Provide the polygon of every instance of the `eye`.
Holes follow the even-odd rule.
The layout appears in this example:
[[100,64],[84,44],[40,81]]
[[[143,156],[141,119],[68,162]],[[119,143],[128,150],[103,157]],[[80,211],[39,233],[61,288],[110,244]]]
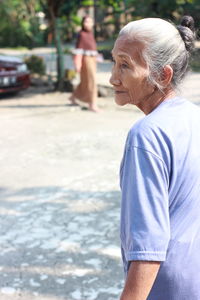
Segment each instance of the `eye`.
[[122,63],[121,66],[123,68],[129,68],[129,65],[126,63]]

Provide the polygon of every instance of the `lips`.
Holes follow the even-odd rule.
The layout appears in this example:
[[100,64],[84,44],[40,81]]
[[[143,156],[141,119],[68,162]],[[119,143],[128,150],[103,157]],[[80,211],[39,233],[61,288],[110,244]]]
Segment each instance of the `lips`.
[[118,94],[127,93],[124,91],[116,91],[115,89],[115,93]]

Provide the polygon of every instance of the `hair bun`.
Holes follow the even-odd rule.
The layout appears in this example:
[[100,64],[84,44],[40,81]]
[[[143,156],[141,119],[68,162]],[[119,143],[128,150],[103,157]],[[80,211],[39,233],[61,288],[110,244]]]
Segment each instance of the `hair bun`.
[[177,28],[181,36],[183,41],[184,41],[186,49],[188,52],[192,52],[192,51],[194,48],[195,33],[194,20],[191,16],[184,16],[181,20],[181,25],[178,25]]
[[195,31],[194,20],[192,16],[183,16],[183,19],[182,17],[180,25],[184,27],[188,27],[193,33]]

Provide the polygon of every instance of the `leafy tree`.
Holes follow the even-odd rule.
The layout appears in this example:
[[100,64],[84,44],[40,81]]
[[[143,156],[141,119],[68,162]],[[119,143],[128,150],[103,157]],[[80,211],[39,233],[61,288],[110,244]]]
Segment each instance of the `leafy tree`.
[[50,18],[50,22],[52,27],[54,38],[55,44],[57,51],[57,70],[58,78],[57,83],[57,87],[60,91],[63,87],[64,81],[64,65],[62,49],[60,37],[59,26],[59,16],[61,8],[61,7],[63,4],[64,0],[56,0],[58,1],[51,0],[47,0],[47,5]]
[[111,23],[114,33],[118,33],[121,27],[130,20],[138,19],[144,17],[159,17],[179,22],[182,15],[189,14],[193,16],[198,27],[200,26],[200,0],[109,0],[22,0],[0,0],[0,29],[1,33],[0,40],[0,46],[22,46],[33,47],[45,44],[45,40],[47,31],[41,32],[37,13],[43,11],[46,17],[49,21],[48,31],[53,33],[55,44],[57,50],[58,70],[58,83],[57,87],[61,89],[63,84],[64,72],[64,68],[61,43],[61,39],[65,41],[72,38],[75,30],[75,26],[80,24],[80,19],[77,15],[78,9],[83,6],[94,6],[96,33],[102,37],[106,37],[106,31]]
[[1,30],[0,45],[3,46],[24,46],[31,47],[39,45],[43,42],[43,38],[44,34],[39,30],[39,24],[37,14],[37,8],[39,12],[40,7],[37,4],[38,0],[7,0],[5,1],[1,1],[0,10],[1,19],[0,20],[0,32]]
[[[64,85],[64,63],[62,47],[62,38],[61,38],[63,31],[63,23],[65,24],[67,19],[69,19],[72,13],[76,13],[78,8],[80,4],[79,0],[70,1],[66,0],[40,0],[41,5],[46,14],[46,18],[47,17],[49,21],[50,31],[52,31],[54,39],[56,50],[57,48],[57,75],[58,73],[56,89],[61,90],[62,90]],[[70,23],[71,22],[69,22],[68,27]]]
[[168,19],[170,19],[176,22],[177,21],[185,14],[189,14],[193,16],[196,20],[197,22],[197,15],[199,15],[200,11],[200,5],[199,0],[139,0],[141,1],[133,0],[126,0],[127,4],[130,8],[131,4],[134,8],[133,16],[134,18],[149,17],[158,17]]

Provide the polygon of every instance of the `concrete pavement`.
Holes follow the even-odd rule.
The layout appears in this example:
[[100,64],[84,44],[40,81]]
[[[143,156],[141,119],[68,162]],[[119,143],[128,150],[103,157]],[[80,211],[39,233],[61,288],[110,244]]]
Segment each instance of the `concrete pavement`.
[[[123,284],[123,273],[120,255],[119,230],[120,194],[118,180],[118,173],[120,161],[127,132],[131,125],[144,115],[137,109],[133,107],[118,108],[111,98],[99,98],[99,104],[103,111],[98,114],[72,107],[66,105],[69,94],[65,93],[51,93],[44,90],[34,91],[31,87],[29,91],[0,101],[1,124],[0,139],[0,162],[1,166],[0,181],[0,300],[118,300]],[[200,104],[200,74],[191,74],[183,85],[183,93],[192,101]],[[102,73],[103,78],[110,76],[108,72]]]
[[98,115],[87,111],[83,111],[66,106],[68,94],[55,93],[35,94],[30,93],[0,101],[1,123],[0,144],[1,148],[0,157],[1,167],[0,180],[1,184],[0,203],[0,270],[0,300],[20,299],[27,300],[37,299],[42,300],[52,300],[115,299],[119,296],[123,280],[123,275],[120,254],[118,233],[119,221],[119,206],[120,196],[118,184],[118,170],[124,141],[127,129],[140,113],[133,116],[127,122],[127,116],[132,114],[126,110],[119,110],[114,105],[111,99],[100,99],[100,105],[104,110]]

